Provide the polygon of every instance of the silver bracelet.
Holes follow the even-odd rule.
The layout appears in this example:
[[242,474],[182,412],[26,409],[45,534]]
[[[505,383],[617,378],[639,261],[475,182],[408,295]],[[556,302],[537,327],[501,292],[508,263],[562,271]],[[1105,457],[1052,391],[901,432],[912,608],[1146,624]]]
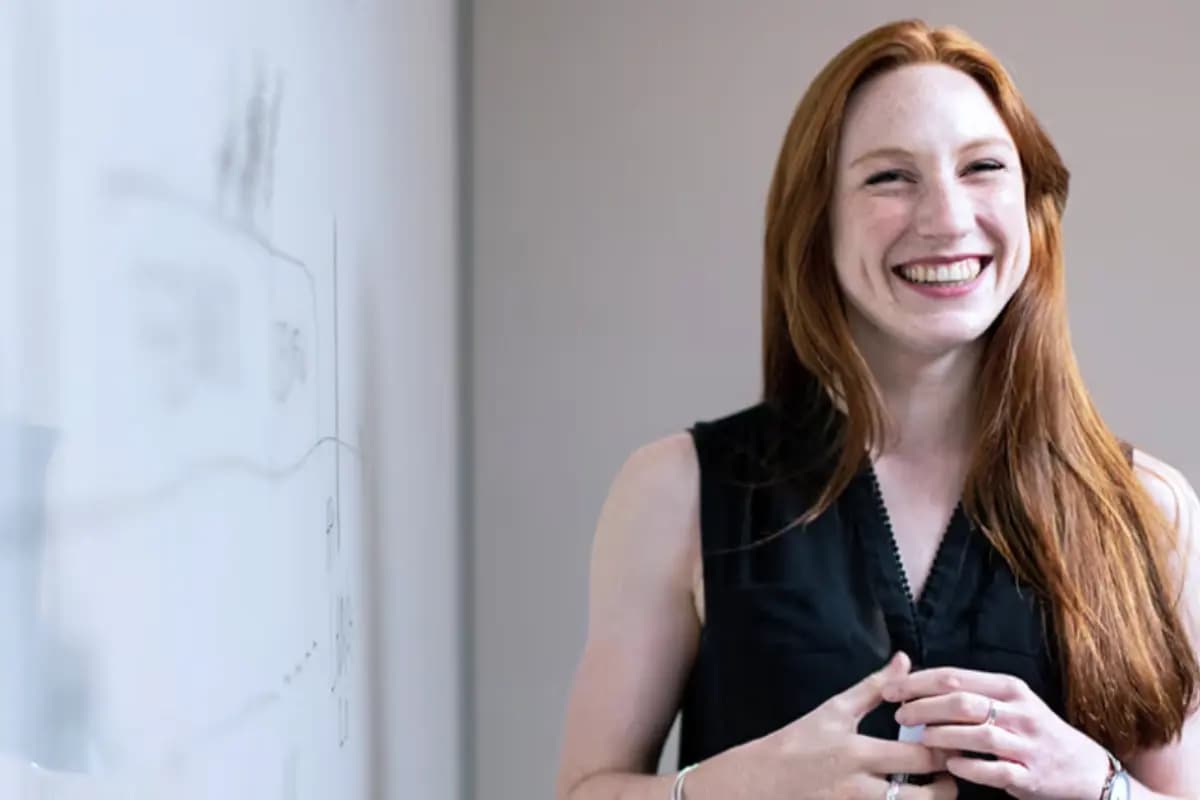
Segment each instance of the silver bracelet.
[[693,764],[680,770],[675,779],[672,789],[671,800],[685,800],[683,792],[684,782],[686,775],[697,767],[699,764]]

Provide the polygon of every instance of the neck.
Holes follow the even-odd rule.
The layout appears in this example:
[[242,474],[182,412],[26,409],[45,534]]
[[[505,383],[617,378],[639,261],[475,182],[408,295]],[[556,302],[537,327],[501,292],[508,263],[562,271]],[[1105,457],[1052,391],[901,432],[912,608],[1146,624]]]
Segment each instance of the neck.
[[880,453],[903,461],[954,460],[963,463],[969,458],[974,436],[974,412],[975,390],[982,350],[982,341],[937,354],[923,353],[901,347],[877,334],[856,336],[856,340],[878,386],[887,413],[889,436]]

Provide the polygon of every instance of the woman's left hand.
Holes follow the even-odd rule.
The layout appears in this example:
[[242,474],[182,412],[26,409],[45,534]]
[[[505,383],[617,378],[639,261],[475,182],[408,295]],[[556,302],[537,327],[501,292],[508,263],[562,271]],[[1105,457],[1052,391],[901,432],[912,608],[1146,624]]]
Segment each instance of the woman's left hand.
[[1099,800],[1108,771],[1108,756],[1100,745],[1059,717],[1021,679],[1008,675],[953,668],[934,668],[915,672],[884,690],[884,699],[902,704],[895,717],[902,725],[926,725],[921,741],[928,746],[948,750],[992,754],[996,761],[956,754],[948,759],[947,768],[951,774],[973,783],[999,788],[1022,800]]

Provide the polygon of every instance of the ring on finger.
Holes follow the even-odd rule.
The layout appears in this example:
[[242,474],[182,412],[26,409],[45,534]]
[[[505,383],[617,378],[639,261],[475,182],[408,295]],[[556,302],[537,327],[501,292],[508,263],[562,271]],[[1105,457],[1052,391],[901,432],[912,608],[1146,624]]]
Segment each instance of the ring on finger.
[[890,780],[886,795],[885,796],[885,800],[898,800],[898,797],[903,780],[897,776],[893,776]]
[[982,724],[985,726],[991,726],[996,724],[996,719],[997,711],[996,702],[993,700],[989,700],[989,705],[986,718]]

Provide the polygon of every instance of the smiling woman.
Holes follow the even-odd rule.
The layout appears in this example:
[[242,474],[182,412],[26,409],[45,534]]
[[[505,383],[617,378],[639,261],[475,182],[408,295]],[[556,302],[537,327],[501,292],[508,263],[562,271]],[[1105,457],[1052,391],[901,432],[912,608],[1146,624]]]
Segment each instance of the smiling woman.
[[[601,516],[594,544],[588,640],[568,706],[559,798],[779,798],[841,796],[898,800],[957,796],[1100,800],[1200,793],[1200,779],[1187,771],[1200,753],[1193,722],[1198,681],[1193,574],[1197,495],[1175,470],[1116,438],[1095,411],[1076,364],[1067,329],[1061,229],[1069,171],[999,62],[961,31],[905,21],[878,28],[850,44],[814,79],[788,127],[770,190],[764,248],[764,391],[761,403],[643,447],[621,468]],[[675,711],[683,710],[679,775],[647,775]]]

